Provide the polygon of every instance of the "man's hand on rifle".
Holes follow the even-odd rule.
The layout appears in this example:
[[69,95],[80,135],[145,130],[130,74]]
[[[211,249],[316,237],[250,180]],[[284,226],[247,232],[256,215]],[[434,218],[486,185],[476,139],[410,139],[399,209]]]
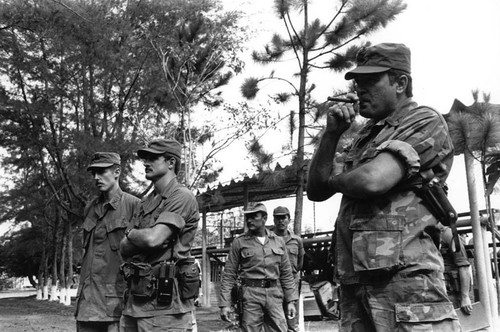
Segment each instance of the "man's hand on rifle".
[[223,321],[231,322],[230,315],[230,307],[226,306],[220,308],[220,316]]

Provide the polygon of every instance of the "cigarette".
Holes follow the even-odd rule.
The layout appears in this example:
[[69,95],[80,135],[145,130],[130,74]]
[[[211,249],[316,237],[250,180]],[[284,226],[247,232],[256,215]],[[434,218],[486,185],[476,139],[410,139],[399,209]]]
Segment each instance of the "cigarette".
[[328,97],[327,100],[330,101],[336,102],[351,103],[356,103],[356,100],[346,98],[334,97]]

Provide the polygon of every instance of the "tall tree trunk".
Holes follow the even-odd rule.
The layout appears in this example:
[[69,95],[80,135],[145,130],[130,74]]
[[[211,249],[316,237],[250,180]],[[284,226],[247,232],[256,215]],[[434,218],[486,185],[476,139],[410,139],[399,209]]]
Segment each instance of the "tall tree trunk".
[[489,256],[485,255],[485,245],[483,235],[485,231],[483,227],[481,226],[479,213],[476,182],[474,171],[474,157],[468,149],[465,149],[464,154],[467,181],[472,230],[474,243],[474,253],[480,301],[484,306],[489,325],[493,327],[493,314],[490,296],[489,283],[491,274],[488,274],[486,265],[489,264]]
[[66,300],[66,250],[68,233],[67,230],[67,224],[70,223],[62,219],[63,229],[61,249],[61,255],[59,263],[59,293],[60,291],[59,302],[62,304],[64,304]]
[[304,162],[304,148],[306,104],[306,88],[309,65],[308,61],[309,51],[308,46],[308,13],[307,0],[304,3],[304,43],[306,44],[303,50],[302,65],[300,77],[299,97],[299,119],[298,142],[296,158],[297,172],[297,182],[294,227],[294,233],[298,235],[302,234],[302,218],[304,195],[304,181],[305,177]]
[[46,252],[45,257],[45,259],[43,264],[44,268],[43,277],[43,300],[48,300],[49,298],[49,256]]
[[36,298],[38,300],[42,300],[44,296],[44,292],[43,292],[45,284],[44,279],[44,271],[46,264],[46,254],[45,245],[43,245],[42,254],[38,271],[38,275],[37,276],[38,282]]
[[59,209],[55,206],[55,212],[56,210],[55,216],[53,234],[52,266],[51,271],[51,279],[52,281],[50,287],[50,296],[49,301],[57,301],[57,271],[58,253],[59,233],[60,217],[60,213]]
[[70,219],[68,222],[68,241],[67,245],[68,259],[68,264],[67,283],[66,281],[67,288],[67,292],[66,305],[70,305],[71,303],[71,293],[70,291],[73,285],[73,273],[74,275],[73,266],[73,237],[74,237],[72,225]]

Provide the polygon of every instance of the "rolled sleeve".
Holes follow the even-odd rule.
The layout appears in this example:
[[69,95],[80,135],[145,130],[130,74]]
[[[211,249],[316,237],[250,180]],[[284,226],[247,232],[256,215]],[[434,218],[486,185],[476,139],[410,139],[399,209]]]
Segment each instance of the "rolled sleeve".
[[167,211],[163,211],[159,216],[155,223],[155,225],[159,224],[163,224],[169,226],[170,226],[178,230],[182,229],[185,225],[185,222],[183,218],[178,214],[171,212]]
[[418,154],[413,147],[409,144],[405,142],[397,140],[389,140],[382,143],[376,150],[375,156],[383,152],[389,152],[395,155],[405,164],[406,172],[406,178],[410,178],[419,172],[420,166],[420,159]]

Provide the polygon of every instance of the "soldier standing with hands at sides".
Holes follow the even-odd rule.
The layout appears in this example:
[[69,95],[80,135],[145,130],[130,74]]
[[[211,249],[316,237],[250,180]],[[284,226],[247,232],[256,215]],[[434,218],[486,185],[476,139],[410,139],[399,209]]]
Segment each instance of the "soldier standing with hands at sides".
[[[285,242],[287,253],[289,258],[296,287],[299,291],[300,279],[300,272],[303,265],[304,251],[302,238],[298,235],[291,233],[288,229],[290,221],[290,213],[287,207],[281,206],[277,206],[273,211],[274,226],[273,231],[276,235],[282,237]],[[299,316],[295,315],[292,319],[287,318],[288,332],[299,332]],[[295,307],[298,314],[298,300]],[[286,311],[286,306],[284,308]]]
[[[446,124],[440,113],[428,107],[419,107],[412,99],[412,88],[410,50],[403,44],[383,43],[362,48],[357,56],[357,67],[344,75],[347,80],[354,79],[357,96],[350,96],[360,115],[369,119],[341,157],[334,159],[340,137],[354,121],[355,111],[351,103],[331,104],[326,126],[309,168],[307,194],[312,201],[323,201],[337,193],[343,194],[336,225],[336,269],[341,285],[340,309],[341,313],[340,331],[411,331],[415,330],[460,331],[458,319],[446,292],[443,275],[443,261],[431,238],[424,230],[425,226],[438,224],[415,189],[424,182],[424,174],[433,173],[443,184],[450,171],[453,158],[453,148]],[[344,159],[343,165],[337,162]]]
[[126,285],[120,273],[120,265],[123,261],[119,249],[120,240],[124,237],[125,231],[133,216],[140,200],[134,196],[123,192],[119,185],[119,179],[121,172],[121,159],[117,153],[109,152],[98,152],[93,155],[91,163],[87,169],[92,175],[100,194],[87,205],[84,211],[84,221],[82,225],[84,241],[83,246],[84,252],[77,298],[75,317],[78,332],[118,332],[123,303],[122,297]]
[[444,262],[444,273],[447,290],[448,295],[455,308],[460,308],[462,312],[468,315],[472,314],[472,305],[470,296],[472,285],[472,273],[464,245],[465,241],[461,235],[459,241],[460,246],[459,251],[455,251],[455,242],[453,239],[452,231],[450,227],[439,224],[437,225],[434,236],[438,239],[434,240],[438,247],[442,255]]
[[173,139],[159,139],[151,141],[148,145],[137,152],[145,167],[146,178],[154,183],[154,190],[141,201],[138,212],[134,218],[132,227],[128,228],[120,246],[121,253],[127,261],[121,269],[127,281],[127,290],[125,296],[125,305],[120,323],[121,332],[156,331],[166,331],[187,332],[192,331],[195,322],[194,311],[194,301],[198,295],[200,283],[200,272],[194,258],[190,255],[199,219],[198,204],[192,192],[177,182],[177,175],[180,168],[181,144]]
[[286,303],[286,314],[291,320],[296,314],[295,303],[298,299],[297,288],[293,278],[292,269],[286,251],[284,240],[273,232],[266,229],[265,225],[267,218],[267,209],[263,203],[250,203],[248,207],[244,212],[248,232],[235,238],[231,246],[222,277],[220,296],[221,319],[229,321],[231,297],[231,290],[234,285],[239,273],[242,285],[243,307],[242,330],[248,332],[274,331],[287,332],[287,327],[283,303]]

